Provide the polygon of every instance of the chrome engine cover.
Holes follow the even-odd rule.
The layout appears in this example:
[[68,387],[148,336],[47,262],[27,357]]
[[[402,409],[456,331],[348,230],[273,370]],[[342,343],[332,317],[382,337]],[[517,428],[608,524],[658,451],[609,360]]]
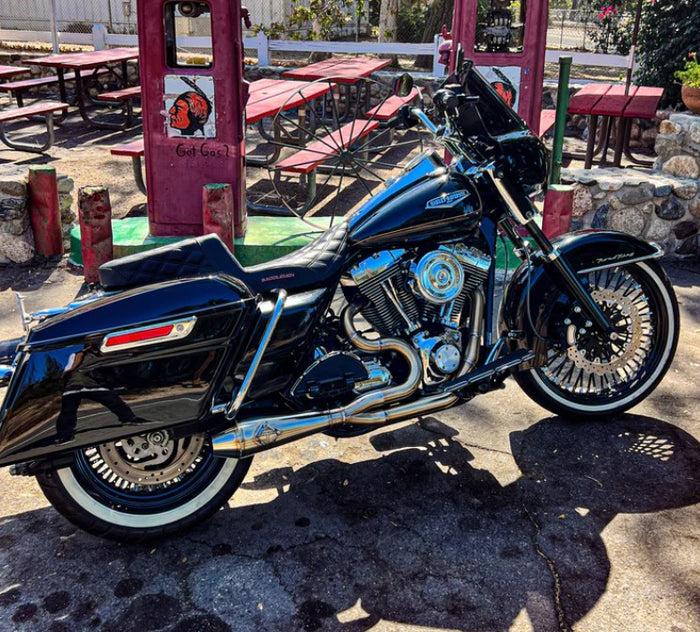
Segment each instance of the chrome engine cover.
[[451,302],[459,295],[463,288],[465,279],[464,271],[460,261],[453,253],[447,250],[439,249],[423,256],[411,269],[411,278],[409,282],[414,293],[428,302],[442,305]]
[[399,249],[381,251],[362,261],[351,269],[346,284],[355,286],[368,301],[360,312],[380,336],[408,336],[421,356],[424,383],[437,383],[445,380],[458,371],[464,358],[463,327],[468,325],[462,312],[470,294],[487,280],[493,258],[475,248],[461,243],[440,246],[434,250],[418,255],[415,250]]

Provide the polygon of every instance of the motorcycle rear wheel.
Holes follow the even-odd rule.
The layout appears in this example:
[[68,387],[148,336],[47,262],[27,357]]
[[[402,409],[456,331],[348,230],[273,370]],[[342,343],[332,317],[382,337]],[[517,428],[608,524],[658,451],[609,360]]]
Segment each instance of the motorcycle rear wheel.
[[118,540],[141,540],[180,532],[206,519],[223,506],[239,486],[248,470],[252,459],[221,458],[213,455],[209,438],[202,434],[175,439],[166,431],[156,431],[76,451],[73,463],[69,466],[37,474],[37,481],[48,500],[63,516],[79,527],[93,534]]
[[679,336],[679,310],[673,289],[662,268],[653,260],[590,273],[586,280],[592,295],[615,328],[614,338],[597,332],[571,299],[554,288],[545,298],[540,337],[535,344],[545,346],[546,360],[542,366],[514,374],[515,380],[531,399],[555,414],[589,418],[615,415],[632,407],[648,396],[663,378],[673,359]]

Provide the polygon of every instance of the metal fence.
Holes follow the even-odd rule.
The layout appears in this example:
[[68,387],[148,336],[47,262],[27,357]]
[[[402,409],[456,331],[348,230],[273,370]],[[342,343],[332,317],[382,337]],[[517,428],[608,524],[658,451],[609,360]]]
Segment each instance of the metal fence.
[[[52,32],[54,19],[56,31],[62,34],[59,41],[69,41],[69,33],[79,43],[90,43],[93,25],[100,25],[108,33],[117,36],[137,33],[136,0],[3,0],[0,4],[0,31],[6,36],[9,31],[20,31],[24,40],[31,40],[33,32]],[[626,54],[624,35],[631,17],[621,14],[613,19],[601,20],[599,9],[575,11],[550,9],[546,44],[549,50],[584,51],[620,55]],[[250,42],[260,27],[273,39],[309,41],[309,34],[288,23],[294,0],[245,0],[255,29],[243,32]],[[347,42],[377,42],[377,28],[379,0],[363,3],[364,14],[355,10],[359,4],[351,1],[347,7],[347,17],[342,28],[337,30],[334,39],[341,39]],[[399,41],[404,43],[419,42],[426,36],[424,16],[431,3],[427,0],[414,0],[404,4]],[[408,69],[418,58],[421,63],[415,70],[429,69],[430,61],[422,50],[418,55],[407,54],[400,56]],[[274,64],[290,56],[285,51],[272,43],[266,49],[269,55],[268,62]],[[246,49],[246,55],[251,58],[259,54],[260,46],[256,44],[255,48]],[[287,24],[289,28],[279,29],[281,24]],[[122,41],[122,45],[129,45],[130,41]]]
[[611,13],[606,16],[603,9],[565,10],[549,9],[549,24],[547,34],[547,49],[574,50],[610,54],[627,54],[629,49],[629,41],[632,29],[633,15],[629,13]]
[[102,24],[112,33],[136,33],[136,0],[2,0],[0,7],[0,30],[47,31],[52,30],[52,22],[55,16],[56,28],[59,32],[72,33],[90,33],[94,24]]

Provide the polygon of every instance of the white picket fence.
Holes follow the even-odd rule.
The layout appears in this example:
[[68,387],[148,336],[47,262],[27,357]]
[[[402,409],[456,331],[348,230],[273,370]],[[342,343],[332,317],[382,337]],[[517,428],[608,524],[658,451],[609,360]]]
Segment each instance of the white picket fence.
[[[245,37],[243,42],[245,50],[254,51],[260,65],[265,66],[270,65],[273,52],[298,52],[309,53],[317,51],[336,53],[369,54],[424,55],[432,56],[433,61],[431,73],[436,76],[442,76],[445,68],[439,64],[439,47],[443,40],[437,33],[431,43],[393,43],[303,41],[270,39],[261,31],[256,37]],[[108,33],[104,25],[98,24],[93,27],[92,34],[63,32],[59,34],[59,43],[93,46],[96,50],[114,46],[138,46],[138,40],[136,35]],[[562,54],[572,56],[574,64],[625,68],[628,64],[628,57],[619,55],[611,55],[553,50],[546,50],[546,61],[556,62]],[[0,41],[24,41],[53,42],[52,31],[25,31],[0,29]],[[204,49],[211,48],[211,40],[207,37],[184,37],[178,40],[183,46]]]

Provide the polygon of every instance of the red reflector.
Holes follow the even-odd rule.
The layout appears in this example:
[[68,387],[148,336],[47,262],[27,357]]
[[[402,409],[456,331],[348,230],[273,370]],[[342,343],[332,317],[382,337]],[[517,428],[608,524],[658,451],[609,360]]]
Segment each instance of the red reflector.
[[170,324],[168,325],[160,326],[128,333],[111,336],[105,340],[105,347],[111,347],[128,344],[132,344],[136,342],[155,339],[169,336],[175,325]]

